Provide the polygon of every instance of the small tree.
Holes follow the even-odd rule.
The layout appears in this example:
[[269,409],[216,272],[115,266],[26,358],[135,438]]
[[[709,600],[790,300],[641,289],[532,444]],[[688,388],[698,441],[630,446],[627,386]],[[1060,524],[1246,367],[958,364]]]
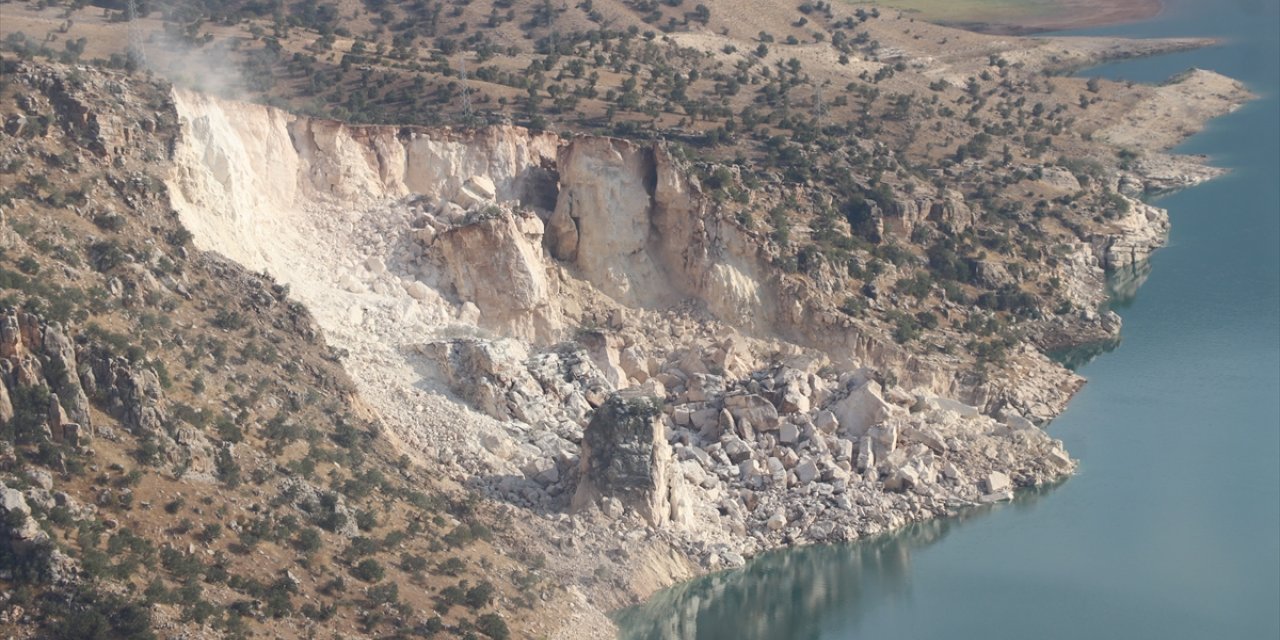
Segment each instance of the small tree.
[[508,626],[502,618],[496,614],[492,613],[488,613],[478,617],[476,621],[476,629],[495,640],[507,640],[510,636],[510,632]]
[[467,606],[473,609],[479,609],[489,605],[493,599],[495,590],[493,585],[488,581],[483,581],[467,590],[464,601]]
[[372,583],[380,581],[385,576],[385,571],[381,564],[371,558],[364,559],[352,569],[352,575],[364,581]]

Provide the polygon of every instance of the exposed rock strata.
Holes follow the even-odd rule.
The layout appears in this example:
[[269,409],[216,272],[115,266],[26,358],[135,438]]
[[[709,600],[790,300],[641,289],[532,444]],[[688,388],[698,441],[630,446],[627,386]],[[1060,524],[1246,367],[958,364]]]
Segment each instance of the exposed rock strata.
[[[1083,380],[1048,359],[1042,349],[1116,335],[1118,318],[1098,311],[1105,268],[1130,268],[1163,242],[1168,217],[1133,197],[1153,187],[1137,177],[1115,177],[1127,209],[1058,256],[1065,298],[1082,311],[1036,325],[1041,340],[1016,344],[999,368],[980,377],[966,355],[905,349],[879,324],[854,320],[834,309],[830,284],[780,273],[761,239],[704,196],[698,181],[660,146],[585,136],[567,140],[504,126],[473,133],[354,127],[293,116],[271,109],[178,93],[176,102],[186,127],[170,192],[197,244],[277,277],[312,310],[332,341],[348,351],[346,364],[366,397],[403,444],[437,460],[455,478],[526,511],[533,527],[572,527],[579,542],[557,542],[562,551],[614,552],[619,541],[604,531],[646,541],[655,585],[697,570],[736,565],[755,553],[786,543],[853,540],[978,503],[1007,499],[1014,488],[1050,483],[1073,471],[1075,463],[1038,425],[1057,415]],[[945,190],[902,199],[872,215],[881,234],[905,233],[929,224],[960,230],[976,224],[978,212],[959,192]],[[100,362],[92,371],[135,428],[149,430],[164,419],[147,374]],[[993,286],[1016,286],[1016,280],[998,260],[978,264],[978,276]],[[1045,172],[1045,188],[1070,191],[1080,184],[1069,172]],[[631,415],[614,391],[653,401],[654,411]],[[0,354],[5,336],[22,330],[0,324]]]

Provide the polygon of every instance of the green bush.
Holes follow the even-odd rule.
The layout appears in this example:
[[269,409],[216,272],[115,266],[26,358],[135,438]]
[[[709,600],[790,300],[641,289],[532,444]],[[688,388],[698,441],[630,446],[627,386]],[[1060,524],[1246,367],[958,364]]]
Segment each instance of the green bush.
[[473,609],[479,609],[487,606],[493,601],[495,590],[493,585],[488,581],[483,581],[467,590],[464,599],[464,603],[469,607]]
[[143,604],[127,601],[118,596],[86,590],[77,595],[71,602],[57,605],[47,629],[51,638],[75,638],[79,640],[154,640],[150,609]]
[[489,613],[479,616],[476,620],[476,629],[495,640],[508,640],[510,633],[508,626],[500,616],[494,613]]
[[312,553],[319,550],[323,544],[323,540],[320,531],[313,527],[308,527],[299,532],[294,544],[295,548],[304,553]]
[[351,572],[353,576],[366,582],[375,583],[381,580],[385,576],[385,571],[381,564],[370,558],[366,558],[352,568]]
[[222,526],[217,523],[210,523],[205,525],[199,535],[200,541],[206,544],[210,544],[217,540],[221,536],[222,530]]

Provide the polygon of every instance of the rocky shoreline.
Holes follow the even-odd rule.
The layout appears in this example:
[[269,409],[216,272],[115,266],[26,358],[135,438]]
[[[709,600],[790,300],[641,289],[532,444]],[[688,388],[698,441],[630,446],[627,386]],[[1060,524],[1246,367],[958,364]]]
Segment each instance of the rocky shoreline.
[[[633,603],[677,581],[741,564],[764,551],[790,545],[858,540],[1010,497],[1017,488],[1051,485],[1072,473],[1077,463],[1040,426],[1057,415],[1084,380],[1046,357],[1049,350],[1116,338],[1121,324],[1113,313],[1096,311],[1105,299],[1104,273],[1137,265],[1165,241],[1167,214],[1138,200],[1145,193],[1186,186],[1217,175],[1194,159],[1164,156],[1154,147],[1133,168],[1104,177],[1124,211],[1092,227],[1056,261],[1063,289],[1080,313],[1051,316],[982,377],[961,353],[912,351],[888,338],[889,328],[836,313],[830,292],[777,272],[767,246],[706,194],[691,171],[663,146],[587,136],[565,139],[507,126],[472,132],[351,126],[180,92],[174,98],[184,129],[170,186],[175,208],[201,248],[218,252],[289,285],[336,346],[364,398],[406,454],[492,499],[498,516],[518,524],[500,541],[513,555],[551,557],[562,606],[598,622],[602,611]],[[926,221],[962,229],[975,216],[962,194],[940,190],[930,198],[919,192],[880,212],[877,224],[901,234]],[[1218,99],[1180,112],[1182,134],[1242,99],[1236,84],[1208,73],[1171,86],[1152,100],[1183,100],[1188,93],[1216,87]],[[1041,166],[1037,186],[1049,193],[1077,194],[1083,186],[1070,172]],[[1165,111],[1152,106],[1106,130],[1120,140]],[[543,631],[555,637],[608,636],[580,619],[561,628],[549,621]],[[980,273],[994,282],[1010,277],[992,262]],[[887,289],[898,276],[891,270],[879,279]]]

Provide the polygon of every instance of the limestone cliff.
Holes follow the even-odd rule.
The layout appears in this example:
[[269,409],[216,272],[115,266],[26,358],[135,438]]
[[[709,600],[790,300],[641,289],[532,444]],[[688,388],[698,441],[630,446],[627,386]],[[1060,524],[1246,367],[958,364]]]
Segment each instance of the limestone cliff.
[[[971,355],[900,345],[878,315],[856,318],[837,310],[845,276],[830,270],[804,275],[780,267],[776,246],[703,188],[694,170],[663,145],[584,136],[568,139],[502,126],[472,132],[351,126],[180,92],[174,99],[184,127],[170,183],[173,204],[199,246],[271,274],[314,313],[366,399],[399,444],[437,462],[455,479],[525,511],[535,531],[554,530],[557,515],[572,511],[588,553],[606,553],[615,541],[594,533],[645,527],[660,534],[645,557],[683,559],[657,563],[663,576],[685,575],[692,561],[707,569],[729,565],[786,541],[846,541],[946,513],[958,505],[1007,498],[1012,487],[1042,485],[1075,469],[1059,443],[1033,425],[1055,416],[1082,381],[1028,342],[1018,343],[997,370],[978,376]],[[1135,203],[1128,214],[1060,260],[1067,288],[1085,304],[1096,300],[1104,259],[1120,265],[1159,244],[1149,231],[1160,216]],[[942,188],[872,209],[875,225],[887,237],[925,227],[968,230],[979,215],[960,193]],[[1014,283],[1002,261],[989,259],[978,272],[995,286]],[[886,313],[894,303],[887,295],[875,303]],[[1087,322],[1067,318],[1064,334]]]
[[[450,315],[463,321],[468,305],[478,313],[477,323],[500,334],[547,343],[564,338],[569,327],[593,321],[587,316],[617,306],[658,310],[690,299],[718,321],[758,338],[786,340],[823,351],[836,363],[889,370],[908,387],[960,398],[994,413],[1008,408],[1043,419],[1059,411],[1078,383],[1034,351],[1016,352],[1010,369],[1039,370],[1046,378],[999,375],[975,381],[964,358],[919,354],[901,348],[875,323],[855,322],[835,311],[837,296],[816,282],[779,272],[759,234],[743,228],[724,207],[713,202],[664,146],[590,137],[567,139],[500,126],[470,133],[351,126],[290,115],[274,109],[179,92],[175,101],[187,124],[174,179],[174,203],[201,247],[216,250],[292,284],[306,300],[344,298],[334,290],[358,288],[364,273],[392,278],[384,289],[413,291],[418,302],[441,295],[458,307],[425,315]],[[389,269],[315,245],[316,226],[331,234],[356,233],[388,223],[375,210],[403,201],[418,212],[410,258],[418,264]],[[974,216],[961,195],[948,191],[935,198],[904,199],[894,216],[905,229],[929,219],[963,230]],[[1148,237],[1153,210],[1139,204],[1111,235],[1100,236],[1098,251],[1115,263],[1139,257],[1159,240]],[[476,212],[485,201],[526,213]],[[364,314],[348,308],[334,310],[346,324]],[[475,191],[465,184],[477,178],[493,187]]]

